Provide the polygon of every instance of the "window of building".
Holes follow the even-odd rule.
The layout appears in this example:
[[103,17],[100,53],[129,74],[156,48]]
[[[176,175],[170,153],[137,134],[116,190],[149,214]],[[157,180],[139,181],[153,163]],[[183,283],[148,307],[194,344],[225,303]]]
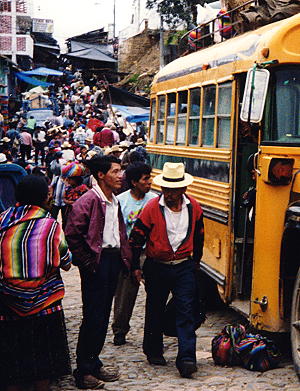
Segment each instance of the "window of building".
[[166,140],[166,144],[174,144],[175,123],[176,111],[176,93],[171,93],[167,95],[167,121]]
[[189,145],[198,145],[199,141],[199,133],[200,111],[200,100],[201,92],[200,88],[195,88],[190,90],[190,99],[189,118],[188,141]]
[[180,91],[178,94],[178,115],[177,128],[177,132],[176,143],[179,145],[184,145],[186,142],[186,131],[187,113],[188,93],[188,91]]
[[214,132],[215,110],[216,90],[216,86],[208,86],[203,89],[204,96],[203,105],[202,128],[202,146],[214,146]]
[[231,117],[231,113],[232,91],[232,83],[230,82],[219,85],[218,96],[218,106],[217,115],[218,119],[217,124],[217,146],[225,148],[230,146],[230,139]]
[[157,124],[156,143],[158,144],[162,144],[164,139],[164,125],[165,107],[166,101],[165,96],[159,96],[158,99],[158,117]]

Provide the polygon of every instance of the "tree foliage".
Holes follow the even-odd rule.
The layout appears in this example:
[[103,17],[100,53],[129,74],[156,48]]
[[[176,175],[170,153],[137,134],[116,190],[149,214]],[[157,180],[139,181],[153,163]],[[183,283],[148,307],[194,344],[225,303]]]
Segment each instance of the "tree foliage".
[[189,23],[194,22],[197,15],[196,8],[196,4],[199,4],[201,2],[198,0],[147,0],[146,7],[150,9],[156,8],[160,14],[164,22],[173,28],[180,23],[184,22],[188,25]]

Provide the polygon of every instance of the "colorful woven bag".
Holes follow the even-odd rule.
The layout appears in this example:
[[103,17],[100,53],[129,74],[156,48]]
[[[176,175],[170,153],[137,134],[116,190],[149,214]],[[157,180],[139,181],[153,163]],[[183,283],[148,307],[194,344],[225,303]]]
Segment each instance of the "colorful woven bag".
[[246,334],[246,338],[242,339],[239,343],[235,345],[235,350],[239,357],[244,367],[245,368],[254,371],[258,371],[263,372],[267,370],[275,368],[278,366],[281,355],[277,347],[275,346],[274,342],[258,334],[256,335]]
[[240,361],[238,356],[234,348],[235,344],[240,342],[246,335],[245,328],[243,325],[226,325],[222,330],[220,334],[213,338],[212,343],[212,356],[215,364],[225,366],[230,366],[239,365]]
[[222,37],[226,39],[231,37],[232,35],[232,29],[231,20],[229,14],[225,14],[227,13],[226,9],[221,9],[217,15],[218,19],[217,18],[219,32],[221,36]]
[[274,342],[258,334],[254,335],[246,332],[244,325],[228,325],[223,328],[220,334],[213,338],[212,343],[212,356],[216,365],[231,366],[240,365],[249,370],[263,372],[277,367],[279,363],[281,355]]

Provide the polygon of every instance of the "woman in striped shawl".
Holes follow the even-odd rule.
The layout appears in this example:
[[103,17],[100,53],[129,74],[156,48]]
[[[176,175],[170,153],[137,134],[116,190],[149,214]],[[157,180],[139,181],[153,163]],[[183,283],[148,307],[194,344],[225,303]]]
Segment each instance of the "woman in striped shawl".
[[5,386],[7,391],[19,391],[33,383],[35,391],[45,391],[49,389],[50,380],[70,373],[70,364],[64,319],[61,301],[64,295],[64,286],[60,273],[60,268],[66,270],[70,268],[71,256],[66,243],[62,229],[58,223],[47,210],[48,188],[45,178],[30,175],[25,177],[17,186],[16,191],[17,206],[8,209],[0,215],[0,371],[1,385]]

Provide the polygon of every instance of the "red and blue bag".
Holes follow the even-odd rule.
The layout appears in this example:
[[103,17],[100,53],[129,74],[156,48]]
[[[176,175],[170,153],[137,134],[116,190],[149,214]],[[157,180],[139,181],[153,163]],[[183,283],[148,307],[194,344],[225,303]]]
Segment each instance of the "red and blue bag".
[[281,355],[278,349],[272,340],[257,334],[256,335],[248,333],[243,325],[228,325],[223,328],[220,334],[213,338],[212,343],[212,356],[216,365],[230,366],[239,365],[249,370],[263,372],[277,367],[279,363]]

